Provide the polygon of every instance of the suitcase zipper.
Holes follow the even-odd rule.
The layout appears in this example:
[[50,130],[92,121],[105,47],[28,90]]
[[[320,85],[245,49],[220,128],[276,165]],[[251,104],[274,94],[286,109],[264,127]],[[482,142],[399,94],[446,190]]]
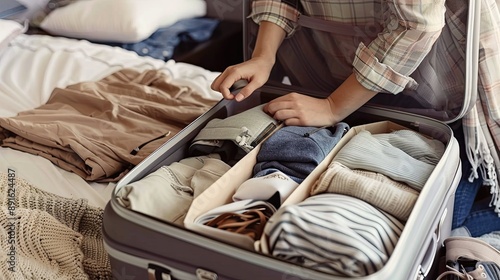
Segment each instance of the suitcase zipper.
[[254,140],[250,145],[253,147],[257,146],[258,144],[275,130],[277,126],[273,123],[270,123]]
[[142,148],[148,144],[154,141],[161,139],[161,138],[169,136],[171,133],[171,131],[169,131],[165,134],[161,135],[146,142],[145,142],[142,144],[133,149],[130,153],[132,155],[136,155],[139,151]]

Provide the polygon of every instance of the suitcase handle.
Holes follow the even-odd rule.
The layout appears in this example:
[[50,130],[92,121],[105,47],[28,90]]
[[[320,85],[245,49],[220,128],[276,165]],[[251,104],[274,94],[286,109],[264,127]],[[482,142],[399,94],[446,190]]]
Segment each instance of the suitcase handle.
[[148,280],[174,280],[176,279],[171,276],[171,271],[158,265],[150,264],[148,266]]
[[231,92],[242,89],[244,87],[250,83],[246,80],[242,79],[237,81],[230,87],[230,90]]
[[[170,270],[160,266],[153,264],[149,264],[148,267],[148,280],[177,280],[171,274]],[[216,280],[218,279],[218,275],[216,273],[206,270],[198,268],[196,272],[197,279],[202,280]]]
[[435,231],[433,233],[427,249],[426,253],[422,262],[419,266],[415,280],[420,280],[426,278],[433,267],[433,263],[436,257],[438,249],[440,245],[439,243],[441,239],[441,230],[444,223],[447,217],[448,211],[446,207],[442,214]]

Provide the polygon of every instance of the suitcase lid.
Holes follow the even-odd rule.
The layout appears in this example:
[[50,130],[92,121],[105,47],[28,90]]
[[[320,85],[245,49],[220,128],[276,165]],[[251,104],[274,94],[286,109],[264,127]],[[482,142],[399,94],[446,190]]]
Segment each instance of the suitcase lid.
[[[461,118],[474,106],[477,98],[479,41],[480,1],[469,1],[469,9],[464,9],[462,21],[466,20],[466,34],[462,34],[465,38],[459,38],[460,34],[453,33],[455,43],[463,45],[464,52],[457,60],[459,67],[434,68],[440,58],[440,51],[444,46],[444,36],[450,36],[451,32],[447,32],[448,21],[445,26],[441,35],[420,65],[410,76],[418,82],[418,87],[414,89],[406,88],[398,94],[380,93],[366,104],[409,112],[434,118],[447,123],[451,123]],[[352,71],[352,67],[344,77],[334,77],[336,73],[332,73],[332,68],[337,68],[336,64],[322,55],[324,46],[315,43],[319,33],[329,32],[331,36],[340,40],[349,34],[357,34],[359,41],[368,44],[383,28],[374,24],[370,26],[352,26],[344,24],[334,23],[335,27],[332,32],[332,25],[325,20],[319,20],[299,14],[298,21],[299,27],[292,36],[286,38],[278,51],[276,62],[266,85],[284,88],[297,92],[305,92],[309,95],[327,97]],[[250,17],[252,0],[245,0],[243,7],[243,56],[244,60],[250,59],[255,42],[258,26]],[[458,78],[454,81],[444,81],[435,73],[444,73],[443,71],[453,72]],[[325,73],[332,74],[334,82],[326,81],[321,78]],[[296,7],[300,4],[300,0],[285,1],[294,2]],[[444,97],[440,94],[443,90],[450,92]]]

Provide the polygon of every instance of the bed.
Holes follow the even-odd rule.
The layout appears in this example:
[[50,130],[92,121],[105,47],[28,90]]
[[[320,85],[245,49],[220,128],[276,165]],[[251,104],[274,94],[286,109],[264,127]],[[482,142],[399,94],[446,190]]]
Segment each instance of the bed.
[[[173,77],[171,82],[192,87],[212,98],[219,98],[218,94],[212,91],[209,87],[211,82],[217,74],[194,65],[183,63],[177,63],[172,60],[166,62],[146,57],[139,56],[134,53],[118,48],[94,44],[84,41],[40,35],[30,35],[20,34],[11,41],[9,46],[0,57],[0,90],[1,98],[0,117],[8,117],[13,116],[20,112],[42,105],[49,97],[54,87],[63,87],[83,81],[98,80],[114,72],[124,68],[131,68],[139,70],[152,69],[161,69]],[[57,168],[48,161],[29,154],[6,148],[0,148],[0,166],[4,171],[8,166],[16,168],[20,175],[34,182],[52,192],[69,197],[86,197],[97,206],[104,206],[110,194],[113,184],[89,184],[76,175]]]
[[[34,109],[46,103],[51,96],[55,88],[63,88],[83,82],[98,81],[112,74],[125,69],[132,69],[138,72],[153,70],[164,73],[168,77],[171,84],[191,89],[207,100],[217,101],[221,98],[220,94],[210,89],[211,82],[219,73],[191,64],[139,55],[135,52],[115,46],[94,43],[84,40],[62,36],[52,36],[26,33],[28,26],[17,21],[0,19],[0,118],[11,118],[22,112]],[[4,192],[20,184],[29,184],[45,194],[70,199],[66,202],[84,201],[94,210],[103,209],[110,198],[116,181],[112,182],[88,181],[73,172],[65,170],[44,157],[7,147],[0,147],[0,172],[6,176],[2,182]],[[5,252],[0,258],[3,258],[0,273],[2,279],[25,279],[13,271],[17,269],[26,271],[33,261],[26,259],[26,252],[11,250],[7,241],[0,244]],[[56,273],[47,275],[57,275],[61,279],[80,279],[73,274],[62,272],[61,264]],[[0,229],[0,240],[9,241],[14,234],[10,235],[6,225],[3,237]],[[46,255],[48,262],[38,260],[40,267],[50,267],[51,257]],[[87,275],[90,279],[107,279],[110,274],[103,276]],[[10,208],[18,211],[16,215],[21,215],[21,203]],[[13,214],[8,212],[7,198],[2,205],[6,208],[4,215]],[[14,243],[22,247],[17,235]],[[74,249],[81,253],[81,248]],[[86,244],[80,240],[78,244]]]

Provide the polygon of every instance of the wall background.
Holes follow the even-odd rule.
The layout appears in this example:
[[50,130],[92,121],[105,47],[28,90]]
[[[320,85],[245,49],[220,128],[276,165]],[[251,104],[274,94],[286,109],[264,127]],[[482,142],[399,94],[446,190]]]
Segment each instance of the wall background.
[[207,15],[210,17],[218,18],[222,20],[242,22],[244,17],[243,14],[243,4],[247,1],[239,0],[205,0],[207,4]]

